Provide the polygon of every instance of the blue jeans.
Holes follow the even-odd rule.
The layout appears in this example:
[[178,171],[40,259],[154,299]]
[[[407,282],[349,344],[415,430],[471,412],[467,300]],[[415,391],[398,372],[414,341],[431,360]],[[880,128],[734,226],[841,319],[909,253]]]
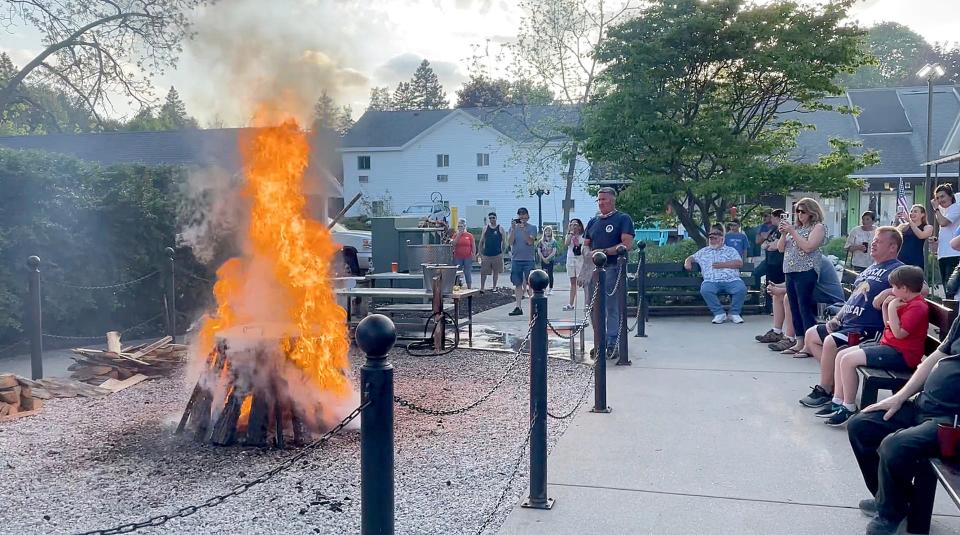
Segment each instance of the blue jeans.
[[[616,342],[618,337],[620,322],[620,317],[619,298],[620,292],[625,291],[624,287],[617,288],[617,293],[612,296],[609,295],[617,285],[618,268],[616,264],[606,266],[606,272],[605,287],[602,291],[606,291],[605,303],[606,319],[605,332],[607,340],[608,348],[612,348],[612,344]],[[594,278],[589,287],[589,298],[593,298],[596,283]],[[597,325],[597,315],[598,311],[594,310],[592,316],[593,324]]]
[[466,259],[457,259],[456,264],[463,272],[463,276],[467,287],[470,288],[472,284],[472,274],[473,258],[468,258]]
[[733,281],[714,282],[708,281],[702,282],[700,292],[710,310],[713,315],[721,315],[725,314],[723,307],[720,302],[718,295],[720,293],[730,294],[732,299],[731,303],[730,314],[740,316],[747,292],[747,288],[741,278]]

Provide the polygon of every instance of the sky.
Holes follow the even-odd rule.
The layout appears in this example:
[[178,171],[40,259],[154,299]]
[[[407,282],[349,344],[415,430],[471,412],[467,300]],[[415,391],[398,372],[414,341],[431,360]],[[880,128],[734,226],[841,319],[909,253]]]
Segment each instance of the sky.
[[[197,38],[187,42],[177,70],[156,80],[160,99],[170,85],[176,86],[190,113],[206,124],[242,125],[248,121],[251,102],[287,87],[311,103],[324,88],[341,104],[349,104],[358,118],[366,106],[370,87],[387,85],[392,89],[399,81],[409,79],[421,59],[428,58],[453,102],[456,89],[468,78],[469,57],[489,52],[488,67],[497,70],[493,58],[502,44],[514,40],[522,14],[515,0],[223,0],[195,14]],[[851,12],[852,18],[865,26],[892,20],[904,24],[930,41],[960,41],[960,0],[861,0]],[[39,36],[28,28],[15,27],[0,31],[0,49],[7,51],[19,65],[31,59],[40,49]],[[119,105],[115,114],[128,116],[132,111]]]

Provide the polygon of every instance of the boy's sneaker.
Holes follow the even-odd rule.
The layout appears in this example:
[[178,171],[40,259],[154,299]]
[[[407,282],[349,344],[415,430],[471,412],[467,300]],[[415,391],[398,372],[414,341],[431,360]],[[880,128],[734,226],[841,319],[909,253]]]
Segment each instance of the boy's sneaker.
[[523,313],[520,307],[514,307],[516,308],[507,315],[511,316],[515,316],[522,315]]
[[723,324],[726,320],[726,315],[724,314],[717,314],[719,315],[715,315],[712,321],[713,324]]
[[878,511],[878,507],[875,498],[871,498],[869,499],[865,499],[860,501],[858,505],[861,512],[867,516],[872,517],[876,515]]
[[856,413],[842,406],[835,414],[825,421],[826,425],[833,427],[841,427]]
[[828,418],[832,416],[838,412],[841,406],[831,402],[831,403],[818,411],[814,415],[820,418]]
[[756,340],[761,343],[773,343],[781,341],[785,336],[781,333],[777,333],[771,328],[766,334],[754,336]]
[[768,345],[769,350],[780,352],[795,346],[796,344],[796,340],[790,338],[784,337],[778,342],[772,343]]
[[812,389],[811,393],[807,396],[799,400],[799,403],[807,407],[813,408],[820,407],[832,402],[833,397],[831,393],[826,392],[824,388],[819,385],[815,385]]
[[729,317],[731,321],[735,324],[740,324],[744,323],[744,320],[740,315],[736,314],[730,314]]

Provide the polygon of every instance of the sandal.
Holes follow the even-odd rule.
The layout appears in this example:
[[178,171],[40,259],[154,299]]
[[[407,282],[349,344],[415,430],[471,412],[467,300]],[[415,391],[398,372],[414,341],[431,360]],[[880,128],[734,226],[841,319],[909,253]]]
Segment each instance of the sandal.
[[804,358],[811,358],[812,356],[813,355],[804,351],[798,351],[793,354],[793,358],[801,359]]
[[801,350],[803,348],[797,349],[794,348],[794,347],[790,347],[779,352],[782,354],[789,355],[794,355],[798,354]]

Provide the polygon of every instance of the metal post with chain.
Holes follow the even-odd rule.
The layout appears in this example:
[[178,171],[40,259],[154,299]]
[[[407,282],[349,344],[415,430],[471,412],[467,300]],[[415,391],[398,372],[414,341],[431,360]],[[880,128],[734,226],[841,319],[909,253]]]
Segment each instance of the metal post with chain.
[[369,401],[358,406],[335,426],[319,438],[306,446],[298,453],[285,460],[272,469],[253,479],[235,486],[229,491],[223,494],[214,496],[199,504],[182,507],[173,513],[160,515],[138,522],[127,523],[115,527],[83,532],[76,535],[113,535],[133,532],[145,527],[153,527],[160,526],[173,519],[186,517],[194,514],[201,510],[211,508],[221,504],[231,497],[239,496],[254,486],[267,482],[280,473],[288,469],[307,455],[339,433],[351,422],[358,417],[368,405]]
[[356,331],[356,343],[367,356],[361,371],[362,400],[366,406],[361,416],[361,535],[393,535],[395,523],[394,468],[394,454],[393,367],[385,357],[396,341],[396,330],[392,321],[384,315],[374,314],[363,319],[358,325]]
[[648,303],[646,292],[646,250],[646,243],[641,241],[638,245],[639,251],[639,260],[636,278],[638,295],[637,306],[637,314],[636,337],[646,337],[645,326],[647,317]]
[[627,313],[627,248],[622,244],[617,247],[618,278],[617,283],[620,292],[614,291],[615,297],[619,311],[618,340],[616,347],[619,357],[614,365],[619,366],[625,366],[633,364],[629,359],[627,328],[627,323],[625,320]]
[[595,274],[596,280],[595,284],[603,290],[599,291],[595,310],[594,333],[595,388],[594,395],[594,406],[590,411],[597,413],[609,413],[612,409],[607,405],[606,394],[606,354],[607,348],[606,325],[606,302],[607,294],[605,290],[606,278],[606,255],[601,251],[597,251],[591,256],[596,268]]
[[28,304],[29,310],[28,314],[30,329],[31,377],[34,381],[43,378],[42,349],[42,318],[41,305],[42,301],[41,290],[40,269],[41,259],[37,256],[30,256],[27,261],[29,272],[29,299]]
[[547,427],[546,423],[547,399],[547,317],[548,302],[543,292],[549,282],[548,274],[541,270],[534,270],[529,277],[529,283],[534,292],[531,302],[531,319],[538,318],[532,322],[532,333],[530,337],[530,424],[531,428],[530,447],[530,481],[528,498],[520,505],[525,508],[544,509],[552,509],[554,499],[547,497]]

